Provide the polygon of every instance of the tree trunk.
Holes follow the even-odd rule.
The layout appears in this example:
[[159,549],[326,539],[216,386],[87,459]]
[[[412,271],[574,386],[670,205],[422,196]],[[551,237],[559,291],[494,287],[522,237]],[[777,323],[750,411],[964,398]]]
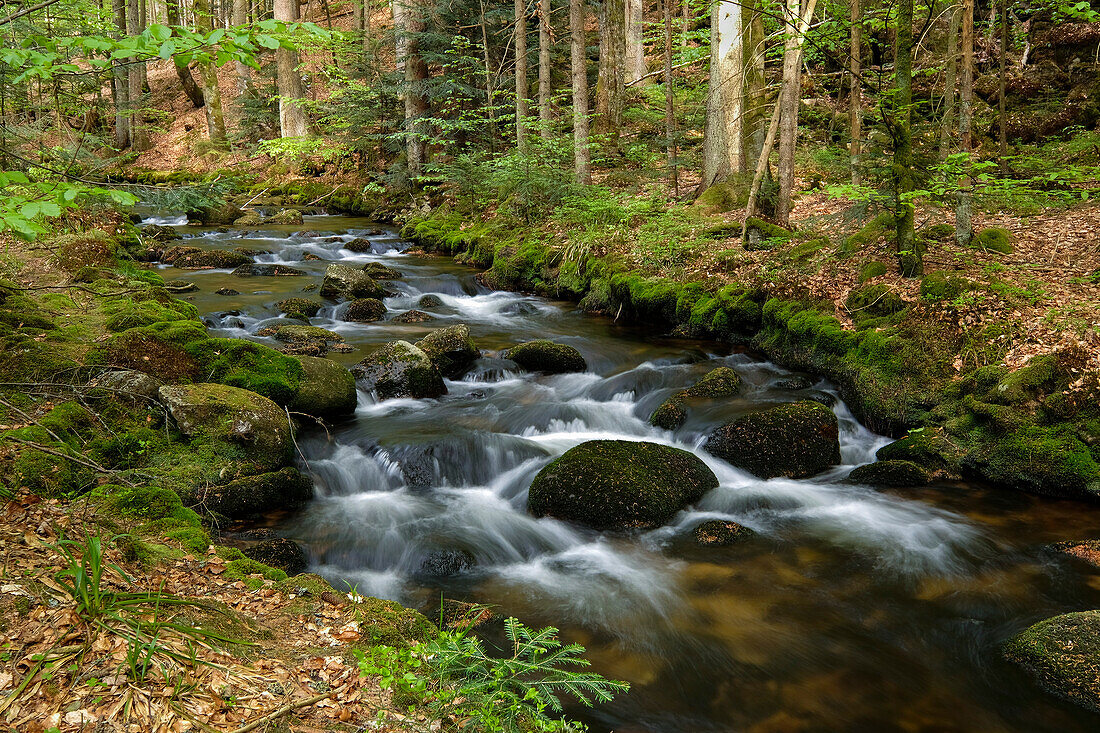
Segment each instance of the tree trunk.
[[586,66],[585,24],[586,18],[585,0],[570,0],[569,22],[571,39],[571,72],[574,140],[575,178],[578,184],[591,184],[590,156],[588,146],[588,90]]
[[1001,35],[999,66],[998,113],[999,163],[1002,171],[1006,170],[1008,153],[1007,140],[1006,86],[1007,78],[1007,51],[1009,40],[1009,31],[1007,5],[1006,0],[999,0],[1000,9]]
[[625,0],[603,0],[600,7],[599,24],[599,53],[596,95],[596,128],[599,133],[610,136],[609,147],[616,148],[621,123],[626,45],[625,28]]
[[[138,62],[130,60],[127,67],[128,99],[130,106],[130,117],[129,121],[132,150],[140,152],[146,150],[150,147],[148,134],[143,129],[143,125],[140,117],[143,95],[144,62]],[[126,0],[126,19],[127,31],[129,35],[139,35],[143,30],[143,24],[140,10],[140,0]]]
[[[240,97],[248,92],[251,81],[251,70],[247,65],[240,61],[235,62],[237,92]],[[249,0],[232,0],[232,22],[234,26],[247,26],[249,13]]]
[[688,34],[692,16],[691,9],[691,0],[682,0],[681,44],[681,47],[686,47],[688,40]]
[[404,59],[405,83],[406,161],[408,176],[411,180],[423,176],[427,149],[425,116],[429,110],[425,87],[428,76],[427,64],[420,54],[420,35],[427,29],[422,7],[419,0],[415,2],[410,1],[403,8],[402,15],[406,32],[405,47],[406,55]]
[[678,170],[676,162],[677,150],[675,135],[674,100],[674,94],[672,70],[672,37],[673,33],[672,16],[672,8],[674,0],[663,0],[664,30],[664,66],[665,104],[666,163],[669,173],[669,185],[674,198],[679,198],[678,175]]
[[[969,158],[971,151],[971,128],[973,101],[974,43],[974,0],[964,0],[962,15],[962,59],[959,122],[960,143],[962,150]],[[973,235],[973,228],[971,218],[971,192],[973,183],[968,171],[960,180],[956,211],[956,240],[959,246],[968,246]]]
[[718,2],[713,5],[711,15],[711,52],[704,141],[704,159],[703,183],[706,188],[742,170],[742,129],[744,106],[744,58],[742,8],[739,2]]
[[[275,51],[276,60],[277,86],[279,98],[280,137],[303,137],[309,135],[309,123],[306,113],[300,101],[306,97],[302,79],[298,71],[299,59],[296,51],[281,47]],[[274,0],[273,12],[275,20],[286,22],[294,22],[297,18],[297,9],[295,0]]]
[[[205,113],[208,130],[208,139],[217,146],[226,146],[227,137],[220,91],[218,84],[216,65],[212,62],[199,63],[199,74],[205,103]],[[194,0],[193,5],[196,30],[202,33],[210,33],[213,27],[213,18],[210,11],[209,0]]]
[[408,40],[407,36],[408,32],[406,19],[407,11],[406,3],[411,0],[391,0],[392,23],[394,31],[396,71],[403,72],[405,68],[405,61],[408,54],[407,45]]
[[862,20],[860,0],[850,0],[850,92],[849,96],[850,154],[851,182],[857,186],[861,184],[860,156],[861,152],[862,118],[862,86],[860,78],[861,73],[862,35]]
[[[196,109],[202,108],[205,104],[205,100],[201,91],[194,79],[188,65],[174,58],[173,60],[177,76],[186,95]],[[181,25],[178,0],[166,0],[166,15],[168,24],[174,26]]]
[[780,113],[778,177],[779,191],[776,209],[776,220],[781,226],[788,227],[794,183],[794,160],[797,132],[801,77],[801,42],[796,25],[801,11],[800,0],[787,0],[785,19],[785,30],[786,34],[780,95]]
[[751,0],[742,5],[742,15],[744,23],[745,67],[745,111],[742,140],[742,171],[755,171],[757,161],[763,148],[767,125],[766,116],[766,87],[764,75],[765,53],[765,35],[763,14],[758,0]]
[[626,0],[626,63],[625,78],[631,82],[638,80],[645,76],[648,70],[645,59],[644,36],[644,0]]
[[[126,68],[121,61],[115,61],[113,74],[115,99],[115,144],[117,149],[123,149],[129,146],[131,142],[129,85]],[[116,27],[115,38],[121,38],[126,36],[126,0],[113,0],[113,9]]]
[[514,0],[516,65],[515,74],[515,91],[516,137],[517,147],[521,153],[526,152],[526,120],[528,113],[527,48],[527,23],[526,0]]
[[551,136],[550,126],[552,121],[551,100],[551,68],[550,64],[551,46],[551,9],[550,0],[539,0],[539,104],[540,129],[543,140],[548,141]]
[[958,43],[959,27],[962,9],[956,6],[952,11],[947,42],[947,54],[946,59],[944,109],[941,125],[939,147],[939,156],[941,160],[946,158],[949,153],[951,137],[955,127],[957,70],[958,64]]
[[896,248],[902,274],[909,277],[916,277],[923,274],[922,255],[915,239],[914,222],[914,204],[909,196],[914,189],[912,132],[911,128],[912,108],[913,7],[913,0],[899,0],[896,37],[895,80],[895,107],[892,113],[894,143],[893,172],[895,192],[895,219],[897,231]]

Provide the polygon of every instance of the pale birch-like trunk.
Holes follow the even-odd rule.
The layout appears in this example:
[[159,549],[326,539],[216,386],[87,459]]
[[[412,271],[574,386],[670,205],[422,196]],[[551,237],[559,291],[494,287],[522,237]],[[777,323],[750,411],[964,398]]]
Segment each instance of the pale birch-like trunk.
[[862,140],[862,92],[861,79],[862,31],[862,20],[860,0],[850,0],[850,83],[849,106],[850,141],[849,151],[850,155],[851,181],[853,185],[860,185],[861,181],[860,161]]
[[713,6],[711,19],[712,35],[710,69],[706,113],[706,126],[704,140],[704,185],[708,187],[742,170],[742,138],[745,92],[743,29],[741,4],[732,2],[718,2]]
[[[204,109],[208,131],[208,139],[213,143],[220,146],[228,143],[220,91],[218,83],[216,65],[212,62],[199,63],[199,77],[205,104]],[[193,6],[196,30],[202,33],[209,33],[213,26],[213,19],[210,12],[209,0],[194,0]]]
[[[241,61],[237,60],[235,63],[237,91],[239,97],[247,93],[251,82],[251,69]],[[249,25],[249,0],[232,0],[232,22],[234,26],[245,26]]]
[[800,0],[787,0],[784,25],[786,34],[780,95],[780,119],[778,153],[778,176],[779,190],[775,219],[781,226],[788,227],[792,201],[795,169],[794,162],[797,133],[801,78],[801,39],[796,25],[801,9]]
[[644,43],[644,0],[626,0],[626,62],[625,77],[628,82],[635,82],[647,74]]
[[[279,94],[279,107],[280,133],[282,137],[303,137],[309,135],[309,121],[305,110],[301,103],[305,96],[303,81],[298,71],[299,59],[296,51],[285,48],[278,48],[275,53],[276,58],[277,86]],[[275,20],[286,22],[293,22],[297,20],[297,8],[294,0],[274,0],[273,12]]]

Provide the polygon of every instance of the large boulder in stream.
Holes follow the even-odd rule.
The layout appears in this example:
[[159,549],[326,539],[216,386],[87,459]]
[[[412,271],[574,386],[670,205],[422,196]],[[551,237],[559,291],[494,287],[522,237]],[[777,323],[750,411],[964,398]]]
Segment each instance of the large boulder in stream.
[[794,478],[805,478],[821,472],[840,461],[838,421],[834,413],[822,404],[807,399],[799,402],[784,404],[745,416],[718,428],[710,434],[704,446],[706,451],[761,478],[785,477]]
[[247,390],[220,384],[203,383],[174,386],[161,386],[158,392],[160,400],[170,413],[183,434],[194,440],[221,444],[241,454],[259,470],[271,471],[285,465],[292,456],[293,442],[289,423],[285,410],[268,398]]
[[376,280],[393,280],[402,278],[400,271],[377,262],[369,262],[360,269]]
[[664,401],[651,415],[649,419],[650,424],[668,430],[673,430],[679,427],[685,422],[687,415],[687,401],[695,399],[713,399],[737,395],[741,388],[742,381],[739,375],[732,368],[721,366],[710,371],[689,388],[676,392]]
[[[214,249],[216,250],[201,250],[189,253],[182,253],[170,261],[178,269],[233,269],[253,262],[252,257],[238,252]],[[161,260],[168,262],[169,253],[167,249]],[[173,249],[188,249],[182,247]]]
[[217,205],[202,206],[187,210],[186,214],[189,225],[228,225],[233,223],[242,216],[243,212],[237,205],[229,202],[225,202]]
[[366,298],[374,298],[379,299],[384,296],[384,288],[367,273],[342,264],[332,264],[327,269],[319,292],[321,296],[331,298],[341,297],[349,299]]
[[287,406],[289,410],[327,419],[348,415],[354,412],[357,404],[357,394],[355,380],[350,371],[341,365],[327,359],[308,356],[300,356],[303,371],[298,391]]
[[445,377],[455,379],[465,374],[481,354],[470,336],[470,328],[465,324],[458,324],[435,330],[414,344],[427,355]]
[[548,516],[577,522],[599,529],[646,529],[662,525],[684,507],[697,501],[709,490],[718,486],[718,479],[702,460],[687,451],[655,443],[614,440],[593,440],[574,447],[542,469],[536,476],[529,489],[528,510],[537,517]]
[[289,317],[308,322],[311,318],[315,317],[322,307],[320,303],[303,298],[289,298],[276,303],[278,310]]
[[302,276],[307,274],[305,271],[285,265],[277,264],[261,264],[254,263],[250,264],[246,264],[236,268],[231,274],[238,277],[269,276],[279,277],[288,276]]
[[875,486],[896,487],[916,487],[928,485],[930,479],[929,472],[911,461],[899,460],[886,460],[863,465],[854,469],[848,477],[849,482]]
[[423,351],[407,341],[395,341],[377,349],[353,367],[351,373],[368,388],[374,390],[380,399],[386,399],[402,397],[423,398],[441,396],[447,392],[442,375],[437,367]]
[[1066,700],[1096,712],[1100,712],[1100,609],[1064,614],[1038,622],[1008,641],[1002,649],[1004,657],[1027,671],[1043,689]]
[[185,505],[232,518],[248,518],[274,511],[294,510],[304,505],[315,495],[312,480],[293,467],[285,467],[280,470],[238,478],[220,486],[198,486],[181,492],[181,499]]
[[572,372],[581,372],[587,370],[587,364],[578,350],[571,346],[560,344],[544,339],[540,339],[517,345],[506,351],[503,356],[528,371],[554,374]]
[[377,298],[357,298],[350,303],[340,319],[349,322],[365,323],[378,321],[383,319],[388,311],[385,304]]

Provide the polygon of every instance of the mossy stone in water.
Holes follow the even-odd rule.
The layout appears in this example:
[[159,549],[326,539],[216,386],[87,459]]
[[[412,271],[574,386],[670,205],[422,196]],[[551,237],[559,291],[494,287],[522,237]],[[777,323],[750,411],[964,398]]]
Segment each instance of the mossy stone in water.
[[435,320],[435,317],[422,311],[413,309],[405,312],[393,317],[392,321],[398,323],[420,323]]
[[349,299],[362,298],[380,298],[384,296],[384,290],[382,286],[365,272],[343,264],[332,264],[327,269],[319,292],[321,296],[330,298],[341,297]]
[[443,302],[441,298],[434,294],[425,294],[418,300],[418,306],[422,308],[429,308],[442,306]]
[[401,279],[402,274],[397,270],[377,262],[370,262],[363,266],[362,270],[371,277],[376,280],[388,280]]
[[724,366],[713,369],[688,388],[675,393],[663,402],[651,415],[649,419],[650,424],[668,430],[673,430],[679,427],[686,421],[687,415],[686,399],[712,399],[737,395],[742,385],[741,377],[732,369]]
[[[269,331],[276,340],[291,343],[299,343],[319,340],[331,342],[343,342],[343,336],[330,330],[310,325],[289,324],[276,326]],[[258,333],[266,335],[268,328]]]
[[689,452],[659,444],[616,440],[594,440],[574,447],[542,469],[530,485],[527,509],[535,516],[548,516],[579,522],[598,529],[618,529],[649,528],[663,524],[682,508],[698,500],[709,490],[718,486],[718,480],[704,462]]
[[246,518],[272,511],[297,509],[313,498],[313,481],[293,467],[285,467],[280,470],[239,478],[219,486],[196,486],[182,492],[181,499],[188,506],[234,518]]
[[266,218],[263,223],[268,224],[281,224],[285,225],[302,224],[304,220],[302,212],[294,209],[284,209]]
[[303,369],[300,385],[297,393],[287,406],[289,410],[324,418],[340,417],[354,412],[357,401],[355,380],[350,371],[341,365],[327,359],[308,356],[299,357]]
[[394,341],[378,349],[354,366],[351,370],[356,379],[362,380],[369,389],[376,391],[380,399],[403,397],[423,398],[441,396],[447,392],[441,373],[428,356],[420,349],[405,341]]
[[698,544],[706,546],[725,546],[734,544],[748,539],[754,535],[753,531],[735,522],[722,520],[709,520],[697,526],[692,533]]
[[310,318],[315,317],[321,308],[321,304],[304,298],[291,298],[280,301],[276,305],[279,311],[287,316],[308,322]]
[[840,461],[838,419],[830,409],[814,401],[805,400],[775,407],[745,416],[720,427],[711,433],[703,447],[706,451],[761,478],[785,477],[802,478],[817,474]]
[[266,276],[282,277],[285,276],[303,276],[307,274],[305,271],[285,265],[277,264],[259,264],[253,263],[242,265],[233,270],[232,274],[239,277]]
[[172,261],[173,266],[182,269],[232,269],[253,262],[252,258],[242,253],[222,250],[198,250],[197,252],[181,254]]
[[387,311],[385,304],[377,298],[357,298],[350,303],[342,316],[343,321],[365,323],[378,321],[384,318]]
[[285,411],[268,398],[246,390],[219,384],[194,384],[161,387],[159,393],[160,399],[175,420],[181,432],[192,438],[216,441],[242,450],[247,458],[263,470],[273,470],[285,464],[291,457],[292,441],[289,423]]
[[687,420],[687,409],[681,396],[684,392],[680,392],[671,396],[659,405],[650,416],[649,423],[664,430],[674,430],[680,427]]
[[527,371],[534,371],[554,374],[561,373],[585,371],[588,365],[578,350],[571,346],[555,343],[549,340],[539,339],[514,346],[505,353],[505,358],[514,362]]
[[927,484],[930,480],[928,472],[913,462],[902,460],[887,460],[864,465],[858,467],[852,471],[848,478],[850,482],[876,486],[903,487],[922,486]]
[[1002,649],[1004,657],[1028,671],[1046,691],[1090,710],[1100,712],[1100,610],[1089,610],[1050,618],[1033,625],[1008,641]]
[[444,376],[453,379],[458,378],[465,374],[481,354],[470,335],[470,330],[467,324],[457,324],[433,331],[414,345],[423,351],[439,369]]

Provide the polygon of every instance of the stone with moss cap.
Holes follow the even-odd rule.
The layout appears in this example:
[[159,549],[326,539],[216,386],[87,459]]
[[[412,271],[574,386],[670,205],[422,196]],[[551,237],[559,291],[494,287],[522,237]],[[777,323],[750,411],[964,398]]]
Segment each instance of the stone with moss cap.
[[669,520],[677,511],[697,501],[709,490],[718,486],[718,480],[704,462],[689,452],[661,444],[616,440],[594,440],[574,447],[542,469],[536,476],[529,489],[528,510],[537,517],[547,516],[574,521],[599,529],[643,529],[659,526]]
[[414,345],[423,351],[447,378],[456,379],[465,374],[479,357],[480,353],[470,335],[470,328],[465,324],[457,324],[433,331]]
[[342,297],[347,299],[366,298],[382,298],[385,292],[383,287],[367,273],[342,264],[331,264],[326,270],[319,294],[324,297],[331,298]]
[[348,415],[354,412],[357,401],[355,380],[350,371],[341,365],[327,359],[302,355],[299,359],[302,365],[303,373],[298,391],[287,405],[289,410],[327,419]]
[[285,467],[275,471],[237,478],[222,485],[210,486],[194,486],[182,491],[180,497],[185,505],[210,513],[218,514],[233,518],[247,518],[274,511],[299,509],[313,497],[314,489],[312,480],[293,467]]
[[348,306],[341,317],[342,321],[363,323],[379,321],[385,317],[387,309],[384,303],[376,298],[355,298]]
[[1022,667],[1036,679],[1041,687],[1051,693],[1090,710],[1100,712],[1100,609],[1066,614],[1040,621],[1009,640],[1002,648],[1004,658]]
[[752,530],[732,521],[715,519],[706,521],[696,526],[693,532],[693,537],[698,544],[706,546],[728,546],[749,539],[755,534]]
[[761,478],[785,477],[802,478],[817,474],[840,461],[837,418],[830,409],[814,401],[805,400],[778,406],[745,416],[720,427],[710,434],[704,446],[706,451]]
[[742,384],[741,378],[732,368],[721,366],[710,371],[689,388],[676,392],[662,403],[651,415],[649,420],[650,424],[668,430],[673,430],[679,427],[685,422],[687,415],[686,400],[697,399],[713,399],[735,395],[740,391]]
[[160,387],[159,397],[174,419],[182,432],[189,437],[215,441],[242,450],[247,459],[259,467],[273,470],[285,464],[290,458],[293,445],[289,422],[283,409],[268,398],[247,390],[220,384],[194,384]]
[[507,350],[504,356],[526,370],[553,374],[586,371],[587,364],[580,352],[573,347],[544,339],[539,339],[519,344]]
[[971,241],[972,247],[986,251],[991,251],[1003,254],[1011,254],[1014,250],[1013,245],[1011,243],[1012,235],[1007,229],[992,227],[981,230]]
[[886,460],[859,466],[850,473],[847,480],[853,483],[866,484],[876,486],[901,487],[910,487],[923,486],[929,483],[930,479],[928,472],[920,466],[910,461],[902,460]]
[[303,298],[290,298],[278,302],[276,306],[278,310],[289,317],[308,322],[310,318],[316,316],[322,306],[320,303]]
[[388,280],[401,279],[402,275],[400,271],[378,262],[369,262],[360,269],[376,280]]
[[367,388],[375,391],[380,399],[403,397],[423,398],[440,396],[448,392],[441,373],[428,356],[423,351],[407,341],[393,341],[377,349],[353,367],[351,371],[357,380],[361,380]]
[[278,224],[287,225],[302,224],[304,220],[301,211],[294,209],[284,209],[264,219],[264,224]]

